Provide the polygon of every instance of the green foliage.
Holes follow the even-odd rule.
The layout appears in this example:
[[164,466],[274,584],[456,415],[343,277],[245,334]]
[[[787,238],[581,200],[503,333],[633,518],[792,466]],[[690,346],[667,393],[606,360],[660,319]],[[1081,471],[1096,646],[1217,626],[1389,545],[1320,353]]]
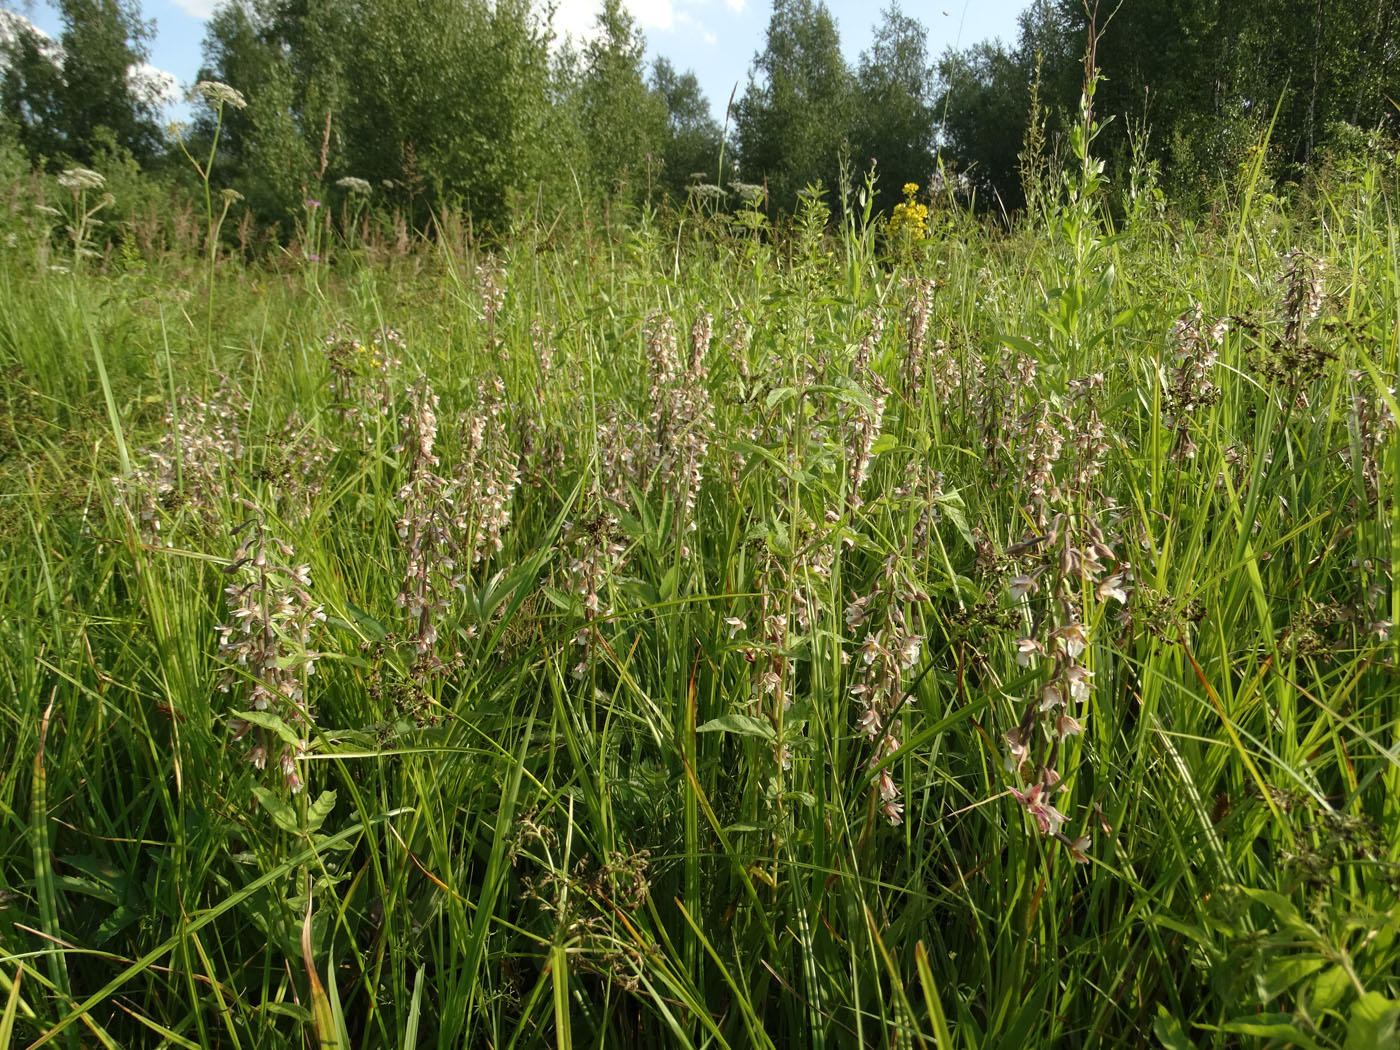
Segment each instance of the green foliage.
[[[490,254],[471,236],[374,254],[323,229],[333,268],[282,259],[257,267],[216,252],[111,256],[59,274],[26,243],[0,261],[0,769],[0,932],[0,1041],[263,1047],[337,1038],[345,1046],[1084,1047],[1390,1047],[1400,1018],[1400,763],[1395,752],[1400,488],[1395,319],[1400,300],[1394,157],[1341,127],[1331,131],[1335,181],[1285,203],[1251,180],[1209,224],[1145,206],[1124,234],[1105,223],[1099,82],[1089,81],[1052,200],[1011,231],[947,211],[906,251],[805,192],[791,233],[751,231],[664,209],[610,225],[521,220]],[[207,303],[189,295],[198,267],[209,266]]]
[[662,151],[661,183],[676,201],[684,200],[689,186],[698,181],[717,183],[723,178],[720,171],[722,130],[710,113],[709,105],[693,72],[677,73],[669,61],[659,57],[653,65],[650,81],[651,91],[664,102],[667,115],[666,136]]
[[151,27],[140,19],[139,6],[132,0],[58,0],[57,6],[64,28],[56,47],[29,27],[22,27],[0,63],[0,110],[18,131],[19,139],[33,163],[66,159],[89,165],[103,140],[147,163],[154,158],[161,144],[151,99],[143,98],[127,74],[130,68],[144,61]]
[[1015,209],[1022,201],[1019,173],[1019,154],[1027,125],[1030,80],[1022,63],[999,43],[981,43],[960,52],[948,51],[939,62],[939,73],[943,88],[938,103],[948,162],[986,195],[1006,209]]
[[[262,213],[291,218],[311,191],[348,175],[371,183],[378,207],[398,209],[420,227],[445,202],[464,203],[478,222],[501,225],[508,217],[511,194],[559,177],[548,169],[553,124],[547,32],[526,0],[456,2],[451,0],[403,8],[388,4],[328,4],[305,8],[285,0],[262,0],[252,5],[224,3],[211,20],[205,45],[205,77],[230,84],[249,98],[248,109],[229,118],[224,135],[232,163],[228,176]],[[199,128],[207,138],[213,125]]]
[[[927,31],[920,22],[902,13],[896,2],[891,4],[875,28],[871,49],[862,53],[856,75],[856,99],[851,140],[851,156],[862,165],[874,160],[881,183],[898,188],[913,182],[926,187],[934,181],[937,114],[933,99],[935,73],[927,55]],[[895,205],[896,197],[888,193],[881,209],[887,211]]]
[[746,182],[766,184],[771,205],[788,213],[795,209],[800,191],[813,182],[836,187],[841,146],[849,132],[855,109],[854,79],[842,56],[836,23],[821,0],[775,0],[763,48],[754,58],[749,84],[737,107],[736,125],[741,171]]
[[666,101],[647,87],[644,77],[643,56],[646,42],[620,0],[606,0],[596,19],[595,34],[582,46],[576,84],[571,89],[587,155],[589,180],[603,199],[638,203],[648,198],[661,169],[668,122]]

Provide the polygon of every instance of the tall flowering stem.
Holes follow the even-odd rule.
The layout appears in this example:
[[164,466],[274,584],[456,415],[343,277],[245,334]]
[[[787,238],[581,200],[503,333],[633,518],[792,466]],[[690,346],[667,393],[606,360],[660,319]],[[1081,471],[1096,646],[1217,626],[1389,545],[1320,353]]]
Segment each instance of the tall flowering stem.
[[592,493],[581,503],[581,513],[565,524],[561,543],[567,554],[566,570],[574,594],[580,599],[584,613],[584,624],[575,634],[574,641],[581,651],[580,660],[573,669],[574,676],[581,678],[587,673],[590,657],[599,639],[598,624],[613,614],[607,593],[610,579],[625,559],[627,551],[619,526],[619,520],[609,507],[609,502]]
[[1006,554],[1016,570],[1007,583],[1012,602],[1021,608],[1026,629],[1015,642],[1018,665],[1042,670],[1037,691],[1025,706],[1017,724],[1003,735],[1005,769],[1017,782],[1009,790],[1041,832],[1065,843],[1075,861],[1087,862],[1088,835],[1072,840],[1061,830],[1067,819],[1052,801],[1065,778],[1059,768],[1067,740],[1083,732],[1095,677],[1089,661],[1092,628],[1109,602],[1128,603],[1133,579],[1131,564],[1117,558],[1100,523],[1096,487],[1109,445],[1097,405],[1104,378],[1096,374],[1069,383],[1066,410],[1053,409],[1048,400],[1022,418],[1023,493],[1026,499],[1025,515],[1038,529],[1007,549]]
[[[310,646],[326,615],[311,595],[310,565],[294,563],[293,547],[270,533],[256,503],[242,502],[251,516],[232,531],[241,543],[224,572],[231,578],[225,590],[229,622],[218,627],[220,655],[227,664],[217,687],[226,693],[245,686],[247,716],[230,720],[235,739],[252,738],[247,758],[260,770],[270,765],[280,772],[284,785],[295,794],[305,785],[296,764],[309,750],[314,718],[306,688],[320,654]],[[266,723],[254,715],[265,712],[281,722]]]
[[848,630],[864,629],[863,639],[856,656],[856,666],[850,691],[859,711],[858,728],[874,746],[867,768],[880,771],[876,783],[882,811],[891,824],[902,823],[904,806],[889,768],[881,765],[902,746],[898,714],[907,697],[906,681],[920,661],[923,635],[911,629],[908,609],[915,603],[926,603],[930,599],[900,567],[898,554],[888,555],[873,589],[849,603],[844,613]]
[[1195,457],[1198,447],[1191,436],[1193,417],[1198,410],[1219,402],[1220,390],[1211,379],[1227,327],[1224,321],[1207,324],[1199,303],[1178,318],[1169,336],[1174,358],[1173,368],[1163,396],[1163,421],[1173,434],[1172,457],[1181,462]]
[[431,660],[438,638],[438,619],[448,607],[450,591],[463,583],[456,555],[457,538],[464,532],[467,524],[455,501],[455,485],[436,471],[440,461],[434,451],[438,432],[438,398],[426,380],[420,379],[410,393],[410,409],[401,419],[405,437],[401,449],[407,461],[407,479],[398,492],[403,514],[396,524],[397,534],[404,545],[406,560],[403,583],[396,602],[406,611],[410,622],[410,636],[420,659]]

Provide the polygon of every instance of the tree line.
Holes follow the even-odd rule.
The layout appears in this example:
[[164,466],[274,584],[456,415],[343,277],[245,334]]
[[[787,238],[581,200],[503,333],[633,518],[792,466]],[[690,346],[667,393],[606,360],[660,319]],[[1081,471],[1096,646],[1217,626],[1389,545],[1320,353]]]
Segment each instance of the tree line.
[[832,186],[874,162],[889,208],[905,183],[959,185],[1011,213],[1055,164],[1063,131],[1077,112],[1087,69],[1097,69],[1096,114],[1106,128],[1097,146],[1117,170],[1149,165],[1179,198],[1202,197],[1267,140],[1274,175],[1296,178],[1330,152],[1393,133],[1400,96],[1400,0],[1034,0],[1021,15],[1015,42],[986,41],[931,57],[926,26],[891,4],[854,67],[844,60],[836,21],[820,0],[776,0],[745,88],[718,122],[694,75],[660,59],[647,66],[642,35],[620,0],[605,0],[592,37],[561,43],[533,0],[224,0],[208,22],[200,78],[233,86],[248,104],[201,110],[192,128],[160,129],[156,102],[131,73],[145,60],[152,29],[134,0],[56,0],[64,30],[54,42],[12,19],[0,40],[0,140],[34,165],[54,168],[118,155],[154,173],[178,168],[177,134],[196,157],[218,134],[218,182],[237,189],[257,215],[291,216],[313,190],[343,180],[421,223],[444,203],[464,207],[479,224],[499,224],[519,208],[625,205],[730,193],[737,182],[763,187],[768,208],[789,212],[808,185]]

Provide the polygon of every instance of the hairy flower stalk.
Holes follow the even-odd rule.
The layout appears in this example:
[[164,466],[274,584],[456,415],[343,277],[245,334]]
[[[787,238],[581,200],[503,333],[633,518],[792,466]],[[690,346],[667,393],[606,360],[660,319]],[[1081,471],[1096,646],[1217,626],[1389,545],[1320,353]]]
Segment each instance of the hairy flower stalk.
[[1197,304],[1178,318],[1169,336],[1174,355],[1174,367],[1163,396],[1163,422],[1173,434],[1171,454],[1175,460],[1184,461],[1195,457],[1198,447],[1191,437],[1192,421],[1197,410],[1218,403],[1221,393],[1211,378],[1227,328],[1223,320],[1207,326],[1201,306]]
[[1365,373],[1354,371],[1349,375],[1352,391],[1349,425],[1351,439],[1343,454],[1359,474],[1368,501],[1373,507],[1382,496],[1383,460],[1387,445],[1396,426],[1396,419],[1390,408],[1396,395],[1396,387],[1392,385],[1386,388],[1389,400],[1367,382]]
[[1293,347],[1301,347],[1306,338],[1306,326],[1320,314],[1323,297],[1322,262],[1295,247],[1284,255],[1285,270],[1278,280],[1284,287],[1281,305],[1285,323],[1284,342]]
[[1025,790],[1013,789],[1013,794],[1032,817],[1042,833],[1054,836],[1070,847],[1075,860],[1085,860],[1083,839],[1073,843],[1059,830],[1065,819],[1050,801],[1063,780],[1058,768],[1064,741],[1083,731],[1095,676],[1086,661],[1091,642],[1088,609],[1113,601],[1126,604],[1131,590],[1131,566],[1117,560],[1100,527],[1092,521],[1063,511],[1054,518],[1047,531],[1014,544],[1007,552],[1019,568],[1008,584],[1012,600],[1024,608],[1029,628],[1016,643],[1016,659],[1019,666],[1045,668],[1038,693],[1026,706],[1017,725],[1004,735],[1006,770],[1026,786]]
[[166,431],[158,443],[144,451],[142,465],[134,465],[130,473],[113,479],[116,504],[131,512],[143,541],[156,544],[162,540],[162,518],[184,511],[205,528],[214,528],[220,521],[226,499],[226,481],[229,470],[243,459],[244,450],[239,423],[250,408],[224,381],[216,395],[206,400],[186,390],[176,397],[173,409],[165,414]]
[[909,292],[903,308],[905,335],[904,357],[901,371],[904,395],[913,405],[921,402],[926,377],[930,362],[928,332],[937,284],[933,278],[905,278],[903,285]]
[[291,746],[278,731],[251,722],[252,716],[230,720],[235,739],[250,736],[253,742],[247,757],[259,770],[271,765],[280,771],[285,786],[295,793],[304,786],[296,764],[309,750],[314,720],[306,689],[320,654],[310,648],[317,626],[326,619],[323,609],[311,598],[310,566],[295,565],[292,547],[269,533],[258,506],[244,499],[243,506],[252,516],[233,530],[234,537],[241,535],[241,544],[224,571],[232,579],[225,588],[229,622],[219,626],[219,653],[227,665],[217,686],[222,693],[247,684],[246,709],[273,715],[301,739]]
[[1066,740],[1083,732],[1095,677],[1089,659],[1092,625],[1098,623],[1110,602],[1128,603],[1132,588],[1132,566],[1118,559],[1097,519],[1102,509],[1095,491],[1109,446],[1097,405],[1104,379],[1097,374],[1069,382],[1065,413],[1053,411],[1047,403],[1022,418],[1025,515],[1036,529],[1005,551],[1013,570],[1007,585],[1012,603],[1021,608],[1025,631],[1016,641],[1015,659],[1021,667],[1042,669],[1039,688],[1026,704],[1016,725],[1004,734],[1005,768],[1018,784],[1010,791],[1041,832],[1061,840],[1076,861],[1086,862],[1087,835],[1072,841],[1061,831],[1066,819],[1052,801],[1065,779],[1059,767]]
[[1309,324],[1319,316],[1324,302],[1324,262],[1294,247],[1283,256],[1284,270],[1277,281],[1283,286],[1279,306],[1283,328],[1282,336],[1273,340],[1263,360],[1265,374],[1288,388],[1292,406],[1298,409],[1306,409],[1310,403],[1309,387],[1322,377],[1329,362],[1335,359],[1335,353],[1311,340],[1308,335]]
[[[613,421],[609,432],[600,435],[600,446],[614,462],[617,475],[630,477],[644,494],[657,490],[675,506],[675,534],[683,557],[691,554],[685,537],[697,527],[694,512],[704,476],[704,467],[715,432],[714,408],[707,388],[708,373],[705,361],[712,335],[710,315],[702,312],[692,327],[689,358],[682,363],[674,323],[668,316],[649,322],[647,346],[651,374],[645,434],[638,434],[636,428]],[[626,447],[633,434],[644,438],[639,446]]]
[[584,500],[581,508],[585,512],[566,522],[562,533],[561,546],[568,552],[566,570],[573,592],[580,600],[584,614],[584,625],[575,633],[574,641],[581,651],[580,661],[573,669],[573,675],[580,678],[586,674],[594,647],[600,639],[598,624],[613,614],[606,593],[610,579],[624,561],[627,553],[617,518],[606,506],[610,502],[594,492]]
[[389,416],[393,402],[392,379],[401,364],[399,356],[405,345],[402,335],[395,329],[382,327],[375,331],[366,343],[354,337],[346,326],[337,325],[324,338],[324,351],[330,371],[331,410],[358,438],[362,447],[373,443],[369,431],[370,422]]
[[503,548],[502,535],[511,521],[511,500],[520,482],[519,459],[510,448],[504,383],[498,375],[478,383],[478,404],[475,412],[464,417],[462,424],[463,459],[457,473],[458,483],[456,490],[468,520],[469,534],[463,538],[469,548],[471,564],[476,565]]
[[410,635],[421,660],[431,660],[439,635],[437,622],[449,605],[448,598],[453,588],[461,586],[463,577],[457,558],[458,539],[466,530],[466,519],[457,506],[455,484],[437,472],[439,460],[434,451],[438,428],[438,398],[425,379],[418,380],[410,394],[410,411],[401,418],[405,436],[401,449],[407,461],[407,479],[397,494],[404,512],[396,524],[397,533],[404,546],[406,561],[403,583],[396,602],[406,611],[410,622]]
[[871,591],[847,604],[844,618],[849,631],[864,627],[862,643],[857,652],[851,694],[858,706],[857,727],[875,745],[867,768],[880,771],[876,784],[882,811],[891,824],[901,824],[904,807],[889,768],[880,768],[882,763],[899,749],[901,741],[898,713],[907,698],[905,681],[920,661],[923,636],[910,628],[909,606],[930,600],[901,567],[897,553],[887,556],[881,574]]
[[883,330],[883,320],[877,314],[870,317],[870,326],[865,337],[858,346],[851,373],[865,397],[842,405],[842,429],[844,435],[847,467],[846,500],[851,511],[859,510],[863,503],[861,489],[868,477],[873,457],[873,447],[882,429],[885,403],[889,392],[884,380],[872,367],[872,359]]
[[504,306],[506,293],[504,268],[494,259],[489,259],[476,266],[476,277],[478,289],[482,304],[481,318],[485,324],[488,349],[495,351],[503,360],[504,350],[504,342],[499,333],[498,326],[499,315]]

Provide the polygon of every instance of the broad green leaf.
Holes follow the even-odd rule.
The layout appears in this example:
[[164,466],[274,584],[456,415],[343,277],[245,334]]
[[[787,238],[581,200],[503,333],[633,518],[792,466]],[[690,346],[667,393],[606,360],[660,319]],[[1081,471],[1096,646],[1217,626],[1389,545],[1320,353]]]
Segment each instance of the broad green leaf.
[[1256,975],[1256,985],[1261,1003],[1267,1004],[1299,981],[1323,968],[1328,961],[1322,956],[1295,956],[1278,959],[1269,964],[1263,973]]
[[301,737],[282,719],[269,711],[250,710],[236,713],[232,717],[273,732],[290,747],[297,748],[302,744]]
[[1350,1011],[1345,1050],[1392,1050],[1397,1044],[1397,1037],[1400,1033],[1400,1002],[1388,998],[1378,992],[1371,991],[1360,997]]
[[696,733],[717,732],[724,732],[747,737],[754,737],[772,741],[776,735],[774,729],[768,722],[752,716],[736,713],[732,713],[708,721],[696,729]]
[[260,786],[255,786],[252,790],[261,805],[271,816],[279,828],[291,834],[297,834],[301,831],[300,824],[295,809],[267,788]]
[[1158,1040],[1166,1050],[1192,1050],[1192,1045],[1183,1028],[1180,1020],[1169,1014],[1164,1006],[1159,1003],[1156,1017],[1153,1022],[1153,1030]]
[[336,803],[336,791],[328,790],[323,792],[308,809],[306,830],[308,834],[316,833],[333,810]]

